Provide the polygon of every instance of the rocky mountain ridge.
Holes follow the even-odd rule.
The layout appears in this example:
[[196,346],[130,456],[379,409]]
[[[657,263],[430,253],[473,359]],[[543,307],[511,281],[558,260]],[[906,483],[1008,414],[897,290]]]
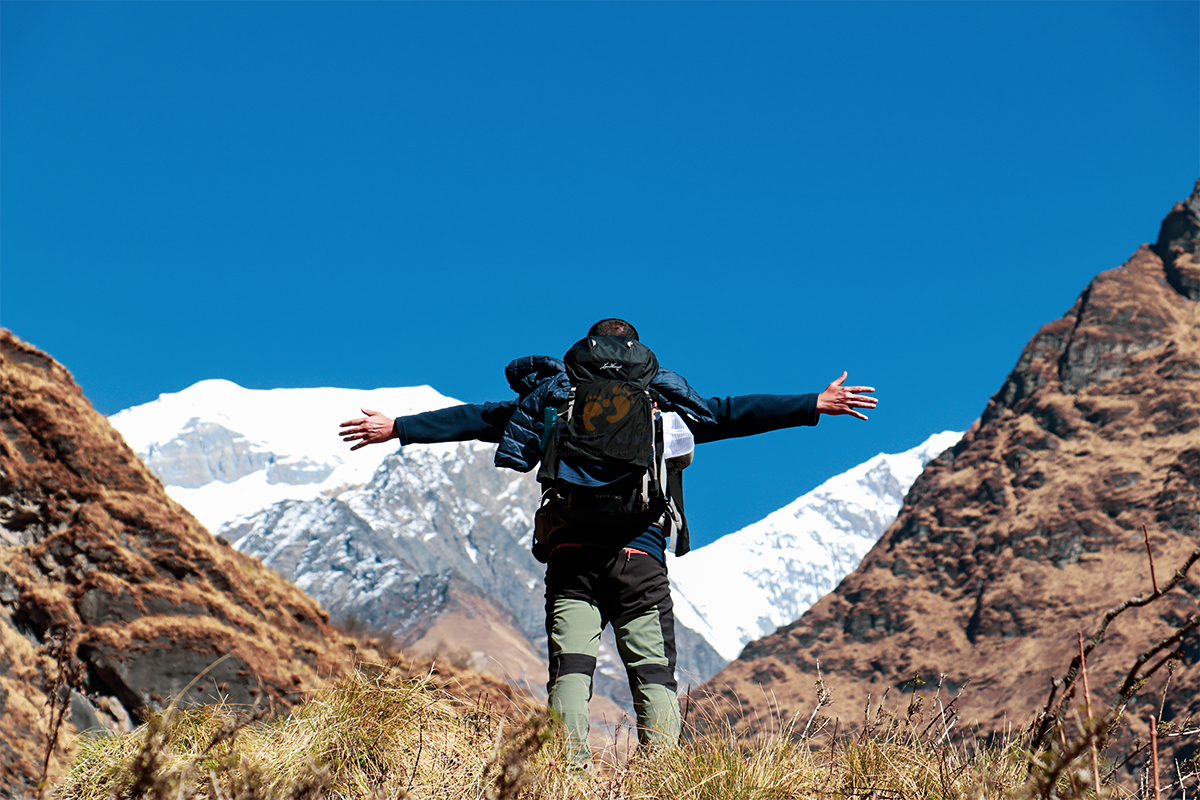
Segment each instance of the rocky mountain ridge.
[[934,435],[918,446],[899,454],[880,454],[827,481],[763,519],[669,563],[677,619],[706,638],[726,660],[734,660],[745,645],[794,620],[850,573],[894,520],[909,488],[927,462],[960,440],[962,434],[948,431]]
[[[39,775],[48,740],[46,711],[59,674],[71,676],[61,684],[72,700],[62,743],[76,730],[127,729],[177,696],[185,704],[226,698],[231,703],[288,708],[299,696],[354,661],[354,644],[336,633],[319,604],[255,560],[213,540],[201,524],[165,494],[161,484],[90,404],[62,364],[0,329],[0,782],[0,794],[31,788]],[[51,761],[51,771],[62,764],[60,747]]]
[[[1143,245],[1123,266],[1098,274],[1063,318],[1047,324],[1034,336],[976,424],[953,449],[930,462],[909,492],[898,518],[853,573],[798,620],[753,643],[705,688],[709,711],[745,730],[769,724],[774,713],[786,715],[813,707],[817,662],[844,724],[854,724],[868,697],[878,698],[888,688],[912,691],[914,674],[934,683],[943,675],[951,690],[970,684],[958,707],[984,734],[1027,722],[1044,699],[1052,678],[1062,674],[1076,649],[1076,631],[1093,632],[1103,613],[1121,600],[1151,592],[1151,574],[1141,526],[1146,524],[1160,581],[1200,544],[1200,295],[1196,282],[1200,228],[1200,183],[1189,199],[1171,209],[1155,246]],[[1191,574],[1180,588],[1143,612],[1119,617],[1089,661],[1093,696],[1111,695],[1137,655],[1198,612],[1200,575]],[[1200,645],[1194,632],[1180,646],[1181,661],[1165,696],[1164,719],[1179,719],[1198,710]],[[1134,731],[1142,733],[1157,698],[1136,699],[1125,711]],[[778,708],[769,711],[761,699],[769,695]]]

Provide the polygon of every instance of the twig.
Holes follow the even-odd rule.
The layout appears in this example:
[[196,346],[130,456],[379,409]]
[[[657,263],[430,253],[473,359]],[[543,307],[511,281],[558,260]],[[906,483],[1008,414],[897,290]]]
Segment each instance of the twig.
[[815,718],[822,707],[829,705],[832,701],[832,694],[828,688],[824,685],[824,680],[821,674],[819,659],[816,663],[816,668],[818,677],[815,682],[815,686],[817,693],[817,702],[801,736],[802,740],[807,741],[810,728]]
[[406,791],[411,792],[416,777],[418,772],[419,764],[423,749],[423,725],[418,727],[419,739],[417,753],[413,763],[412,771]]
[[1105,775],[1105,780],[1111,779],[1132,760],[1147,749],[1150,743],[1140,743],[1140,737],[1134,741],[1135,746],[1128,755],[1119,762],[1113,765]]
[[960,718],[956,710],[952,716],[947,717],[945,713],[948,707],[942,709],[941,716],[944,730],[942,734],[934,744],[934,746],[938,746],[949,739],[952,729]]
[[1160,696],[1160,707],[1158,713],[1159,720],[1163,715],[1169,686],[1172,680],[1175,667],[1178,662],[1174,660],[1167,663],[1167,675]]
[[[958,718],[958,711],[954,707],[955,703],[959,700],[968,684],[970,683],[970,679],[966,679],[950,702],[944,705],[941,710],[941,718],[944,728],[946,727],[945,721],[949,712],[953,710],[955,718]],[[930,721],[922,731],[920,735],[924,736],[928,731],[939,719],[931,719]],[[943,734],[943,738],[947,734]]]
[[[1068,745],[1065,733],[1064,726],[1059,722],[1056,727],[1059,733],[1062,746],[1062,750],[1064,757],[1063,767],[1065,768],[1069,762],[1065,761],[1065,755],[1068,751]],[[1078,795],[1079,791],[1076,783],[1074,774],[1068,770],[1067,775],[1073,795]]]
[[1181,655],[1177,651],[1172,651],[1151,668],[1143,673],[1138,673],[1137,670],[1159,652],[1178,643],[1182,637],[1200,625],[1200,614],[1192,614],[1172,635],[1162,640],[1149,649],[1138,656],[1136,660],[1120,690],[1118,703],[1125,703],[1143,685],[1145,681],[1167,663]]
[[691,703],[691,685],[689,684],[684,696],[684,705],[682,719],[683,727],[687,726]]
[[[1088,678],[1086,656],[1084,651],[1083,632],[1077,632],[1080,655],[1081,674],[1083,686],[1088,725],[1091,729],[1093,719]],[[1098,760],[1098,752],[1094,730],[1088,730],[1087,734],[1090,742],[1091,750],[1095,797],[1099,800],[1100,794],[1100,772]]]
[[1142,526],[1145,544],[1149,560],[1150,569],[1153,589],[1156,596],[1159,592],[1155,575],[1154,563],[1147,528],[1144,523]]
[[1186,735],[1190,735],[1200,733],[1200,728],[1194,728],[1196,729],[1184,730],[1172,733],[1166,734],[1167,737],[1178,737]]
[[1155,715],[1150,715],[1151,765],[1155,800],[1160,800],[1161,790],[1157,762],[1158,756],[1157,727]]
[[71,700],[70,691],[69,667],[68,635],[52,638],[47,651],[54,657],[56,664],[56,673],[48,694],[47,700],[50,706],[50,721],[47,733],[47,742],[41,775],[38,785],[39,798],[45,798],[45,789],[48,784],[49,765],[59,739],[62,723]]
[[1089,642],[1087,648],[1089,654],[1103,637],[1108,626],[1115,617],[1129,608],[1144,606],[1161,596],[1167,594],[1177,585],[1185,579],[1189,570],[1200,558],[1200,547],[1197,547],[1162,589],[1149,596],[1137,596],[1106,612],[1103,621]]

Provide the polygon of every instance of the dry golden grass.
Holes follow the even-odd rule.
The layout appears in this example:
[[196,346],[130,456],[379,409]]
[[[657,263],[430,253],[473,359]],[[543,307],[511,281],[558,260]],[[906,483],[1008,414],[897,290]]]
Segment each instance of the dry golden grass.
[[[812,713],[781,721],[773,732],[748,738],[716,723],[692,727],[680,748],[638,753],[621,763],[605,752],[587,772],[569,766],[557,725],[537,708],[491,705],[486,698],[464,699],[454,686],[390,667],[360,667],[283,718],[263,722],[245,709],[215,706],[163,713],[129,736],[84,740],[74,766],[52,795],[60,800],[97,800],[112,798],[240,798],[342,798],[360,800],[379,798],[578,800],[762,800],[786,798],[923,798],[953,800],[1095,797],[1085,736],[1067,765],[1052,764],[1062,753],[1032,757],[1020,732],[986,743],[955,733],[954,700],[935,691],[906,695],[903,709],[890,709],[886,697],[866,710],[866,721],[853,732],[836,734],[837,721],[820,715],[829,696],[825,694]],[[1109,777],[1099,795],[1108,798],[1151,797],[1134,778]],[[1182,796],[1183,786],[1167,784],[1163,797]],[[1197,780],[1194,770],[1182,785],[1196,792]],[[1115,758],[1104,758],[1102,770],[1112,769]]]
[[1157,737],[1143,743],[1112,735],[1124,725],[1127,707],[1158,671],[1167,673],[1157,697],[1157,731],[1166,737],[1200,734],[1188,720],[1161,720],[1180,642],[1200,625],[1200,617],[1188,617],[1171,636],[1140,653],[1126,653],[1132,665],[1117,701],[1105,709],[1092,701],[1087,657],[1104,638],[1109,623],[1129,610],[1159,604],[1179,586],[1200,556],[1199,547],[1176,573],[1148,595],[1131,598],[1110,610],[1090,640],[1077,635],[1077,652],[1039,714],[1025,727],[982,739],[962,730],[959,708],[965,686],[951,698],[940,680],[932,689],[913,676],[900,697],[867,702],[858,728],[838,734],[843,722],[826,714],[834,699],[818,667],[812,710],[788,714],[764,691],[773,726],[753,736],[737,732],[728,717],[687,718],[689,710],[711,715],[711,704],[687,705],[685,738],[679,747],[646,752],[614,743],[585,771],[570,764],[560,730],[544,709],[505,693],[490,702],[479,683],[414,672],[411,661],[362,666],[314,694],[287,717],[263,722],[265,715],[225,705],[167,711],[126,737],[82,740],[74,766],[53,794],[60,800],[99,800],[111,798],[203,798],[209,800],[268,798],[380,798],[580,800],[765,800],[803,798],[1070,800],[1074,798],[1184,798],[1200,789],[1197,763],[1160,764]]
[[320,692],[285,718],[264,722],[246,709],[213,705],[182,711],[171,709],[128,736],[85,740],[75,764],[53,796],[78,800],[120,797],[176,798],[390,797],[501,797],[524,785],[532,772],[545,771],[554,759],[548,758],[549,718],[531,709],[523,716],[512,716],[511,704],[492,706],[484,696],[469,702],[441,687],[430,675],[411,677],[406,670],[384,667],[362,667]]

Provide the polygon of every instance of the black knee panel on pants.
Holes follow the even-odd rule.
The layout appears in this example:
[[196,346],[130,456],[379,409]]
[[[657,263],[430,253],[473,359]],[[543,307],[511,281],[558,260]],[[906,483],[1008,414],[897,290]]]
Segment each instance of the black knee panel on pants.
[[562,653],[551,658],[549,666],[549,676],[552,683],[559,675],[580,674],[593,675],[597,664],[596,657],[583,654]]
[[[582,654],[562,653],[551,658],[549,665],[549,679],[547,685],[547,691],[552,692],[555,684],[560,676],[572,674],[583,674],[591,678],[594,674],[597,663],[596,657]],[[589,701],[591,697],[591,691],[589,691]]]
[[631,685],[635,683],[642,684],[655,684],[664,686],[673,692],[677,691],[677,682],[674,675],[674,671],[669,665],[645,664],[637,666],[628,669],[628,675]]

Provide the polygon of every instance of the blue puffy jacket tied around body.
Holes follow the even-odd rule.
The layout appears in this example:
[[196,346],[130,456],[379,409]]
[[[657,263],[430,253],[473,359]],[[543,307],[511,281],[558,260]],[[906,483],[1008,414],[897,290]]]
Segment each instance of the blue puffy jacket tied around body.
[[[527,472],[535,468],[542,458],[541,441],[544,427],[543,410],[548,406],[559,406],[567,400],[571,388],[564,362],[556,358],[545,356],[526,356],[513,361],[506,367],[505,374],[510,386],[518,395],[518,404],[503,434],[495,455],[495,466]],[[680,413],[691,427],[714,425],[716,420],[706,401],[693,389],[683,377],[670,370],[660,369],[650,384],[660,397],[660,410]]]

